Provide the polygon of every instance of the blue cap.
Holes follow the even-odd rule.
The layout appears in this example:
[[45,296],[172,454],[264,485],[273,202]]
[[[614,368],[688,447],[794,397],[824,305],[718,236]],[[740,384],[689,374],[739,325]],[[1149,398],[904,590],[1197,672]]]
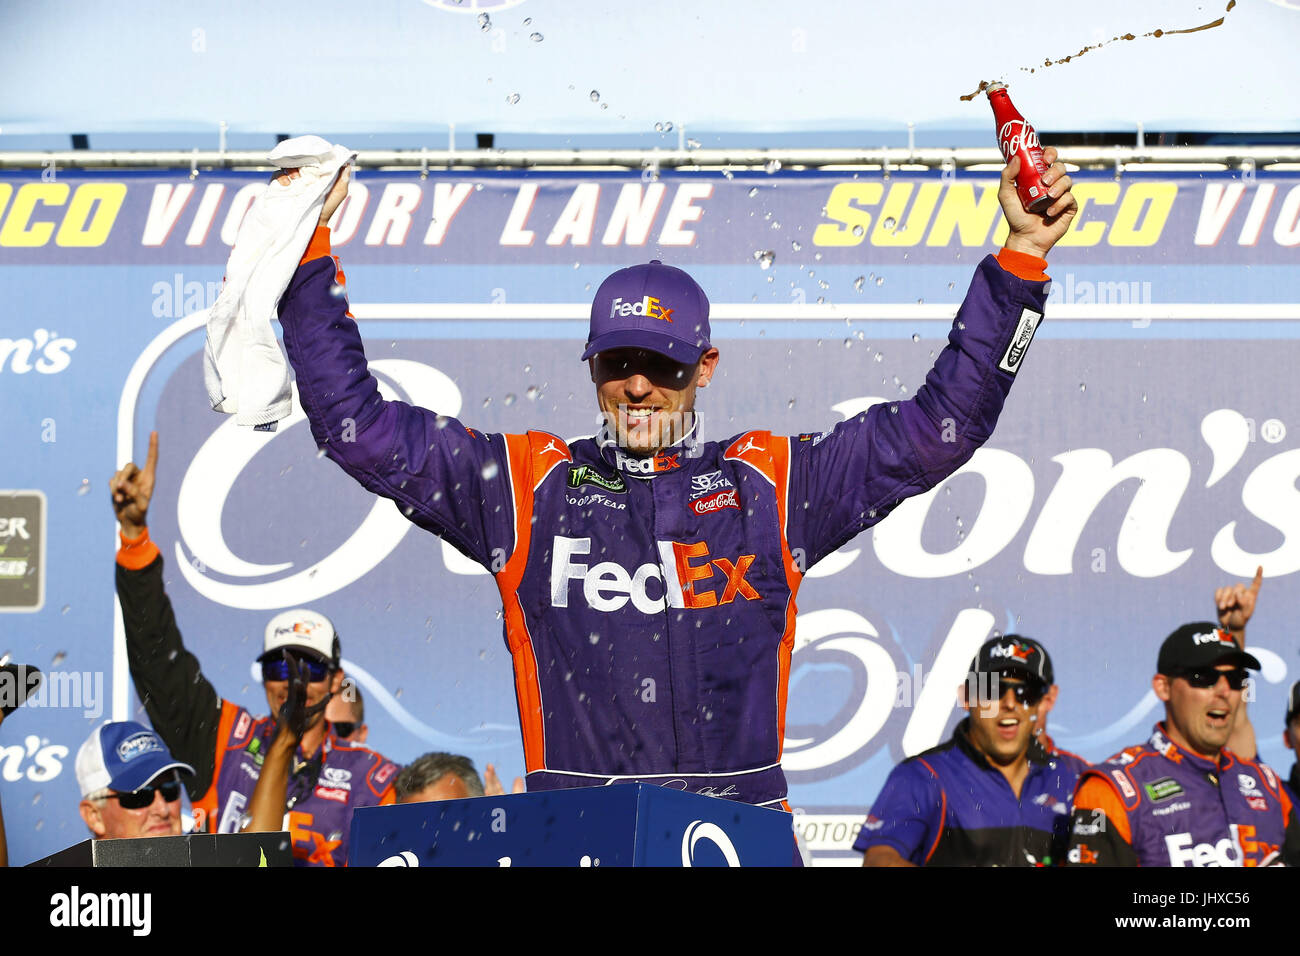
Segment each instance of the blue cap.
[[179,769],[193,775],[194,769],[189,765],[174,759],[163,742],[154,731],[136,722],[107,722],[96,728],[79,750],[75,763],[75,770],[82,796],[107,788],[119,792],[129,792],[140,789],[162,773],[172,769]]
[[623,269],[607,277],[598,289],[592,305],[588,341],[581,358],[585,360],[600,352],[622,348],[644,348],[667,356],[683,364],[694,364],[710,346],[709,301],[700,286],[683,270],[654,261]]

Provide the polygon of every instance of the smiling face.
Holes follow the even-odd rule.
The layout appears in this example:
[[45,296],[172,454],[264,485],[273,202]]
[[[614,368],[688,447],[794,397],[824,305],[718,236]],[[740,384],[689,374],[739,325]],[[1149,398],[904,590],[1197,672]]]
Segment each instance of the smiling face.
[[597,387],[598,405],[619,445],[632,455],[648,456],[676,443],[689,432],[693,423],[696,389],[707,385],[715,370],[719,356],[718,349],[708,348],[695,365],[681,364],[651,350],[630,348],[601,352],[590,360],[591,376]]
[[[1205,758],[1214,759],[1227,742],[1232,730],[1243,693],[1242,689],[1232,690],[1225,678],[1220,678],[1213,687],[1195,687],[1184,677],[1157,674],[1153,679],[1153,690],[1166,705],[1166,728],[1170,738],[1177,744]],[[1235,671],[1232,664],[1218,664],[1213,669],[1221,673]]]
[[[1018,676],[999,675],[995,686],[1001,696],[993,699],[972,701],[967,698],[965,706],[970,715],[970,742],[993,763],[1004,768],[1025,759],[1035,727],[1040,698],[1031,695],[1032,702],[1020,702],[1016,688],[1025,686],[1026,682]],[[992,698],[990,693],[981,696]]]

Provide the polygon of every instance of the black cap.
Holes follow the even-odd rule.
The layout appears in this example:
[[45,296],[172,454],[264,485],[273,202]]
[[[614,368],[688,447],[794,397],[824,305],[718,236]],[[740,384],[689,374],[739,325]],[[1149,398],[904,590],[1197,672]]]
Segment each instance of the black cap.
[[986,674],[1015,672],[1050,685],[1054,682],[1052,664],[1044,647],[1035,639],[1013,634],[991,639],[983,644],[972,662],[971,671],[976,674]]
[[1261,670],[1261,665],[1256,658],[1243,650],[1230,633],[1212,622],[1196,622],[1183,625],[1168,636],[1161,646],[1158,657],[1157,672],[1166,676],[1175,674],[1180,671],[1221,664],[1237,664],[1253,670]]
[[1286,715],[1285,722],[1289,724],[1292,719],[1300,712],[1300,681],[1296,681],[1291,688],[1288,697],[1288,707]]

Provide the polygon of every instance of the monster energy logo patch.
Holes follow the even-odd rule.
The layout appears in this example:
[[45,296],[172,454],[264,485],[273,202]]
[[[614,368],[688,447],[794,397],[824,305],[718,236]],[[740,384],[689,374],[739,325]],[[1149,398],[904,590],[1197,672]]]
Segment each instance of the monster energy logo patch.
[[1184,793],[1184,788],[1173,778],[1166,777],[1143,785],[1149,799],[1153,802],[1160,802],[1178,795]]
[[621,474],[616,474],[611,478],[602,475],[590,466],[586,465],[570,467],[567,483],[570,488],[577,489],[585,485],[591,485],[611,493],[625,493],[627,486]]

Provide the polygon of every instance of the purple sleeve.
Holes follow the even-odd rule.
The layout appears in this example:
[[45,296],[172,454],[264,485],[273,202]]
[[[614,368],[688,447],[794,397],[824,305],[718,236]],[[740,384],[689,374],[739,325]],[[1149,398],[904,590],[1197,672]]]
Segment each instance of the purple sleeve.
[[941,785],[929,768],[919,760],[906,760],[891,771],[879,796],[873,805],[852,848],[863,853],[875,846],[890,846],[904,858],[917,866],[923,865],[943,829],[945,800]]
[[1023,280],[1004,270],[991,255],[979,265],[945,346],[917,394],[911,400],[879,403],[823,435],[791,438],[787,538],[805,570],[862,531],[881,520],[904,499],[927,490],[965,464],[991,434],[1044,307],[1047,283]]
[[357,324],[347,311],[347,298],[336,291],[336,259],[326,256],[300,265],[279,304],[286,350],[295,374],[301,401],[317,445],[365,488],[393,500],[411,521],[445,539],[463,553],[493,571],[499,571],[514,547],[514,514],[505,435],[486,435],[466,428],[459,421],[403,402],[383,400],[367,365]]

